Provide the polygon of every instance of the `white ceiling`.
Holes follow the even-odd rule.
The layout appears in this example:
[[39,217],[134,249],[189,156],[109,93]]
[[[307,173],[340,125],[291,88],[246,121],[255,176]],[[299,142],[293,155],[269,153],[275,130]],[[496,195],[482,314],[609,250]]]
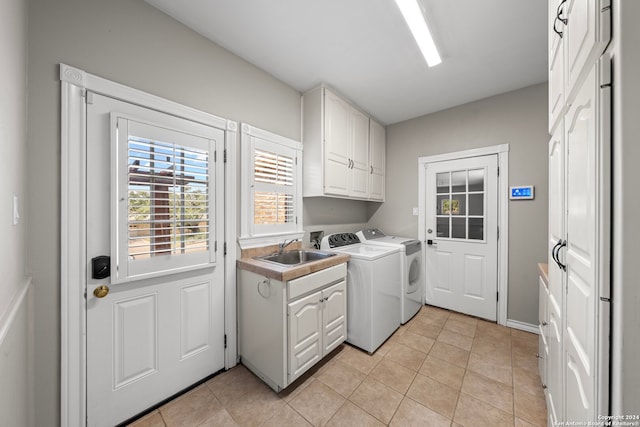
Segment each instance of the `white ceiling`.
[[397,7],[394,0],[232,0],[222,1],[200,0],[145,0],[199,33],[298,90],[304,92],[324,82],[386,125],[516,89],[547,81],[547,0],[421,0],[430,26],[443,60],[443,64],[428,68]]

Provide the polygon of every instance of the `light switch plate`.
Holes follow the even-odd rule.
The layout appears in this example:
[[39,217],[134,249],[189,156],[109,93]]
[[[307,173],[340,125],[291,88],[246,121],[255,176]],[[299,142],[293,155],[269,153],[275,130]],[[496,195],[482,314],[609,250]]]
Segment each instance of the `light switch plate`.
[[419,216],[419,208],[417,207],[413,207],[413,216]]

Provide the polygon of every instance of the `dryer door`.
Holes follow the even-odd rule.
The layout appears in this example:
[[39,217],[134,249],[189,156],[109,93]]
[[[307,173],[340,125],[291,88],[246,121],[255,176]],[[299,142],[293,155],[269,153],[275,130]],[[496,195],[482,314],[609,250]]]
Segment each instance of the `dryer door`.
[[407,278],[406,287],[407,285],[406,293],[409,294],[415,293],[417,291],[421,290],[422,278],[422,271],[420,258],[418,254],[408,257],[409,265],[408,264]]

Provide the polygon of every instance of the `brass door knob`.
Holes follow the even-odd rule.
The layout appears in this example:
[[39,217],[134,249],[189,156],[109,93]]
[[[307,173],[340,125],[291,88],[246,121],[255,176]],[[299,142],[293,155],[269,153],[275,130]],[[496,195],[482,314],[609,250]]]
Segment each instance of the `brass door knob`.
[[93,292],[94,296],[98,298],[104,298],[109,292],[109,287],[106,285],[101,285],[97,287],[96,287]]

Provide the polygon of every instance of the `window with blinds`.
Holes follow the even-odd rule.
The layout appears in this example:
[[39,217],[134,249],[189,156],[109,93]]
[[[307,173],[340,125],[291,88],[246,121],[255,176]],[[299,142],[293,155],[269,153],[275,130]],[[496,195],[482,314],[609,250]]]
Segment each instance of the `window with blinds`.
[[210,222],[209,217],[209,154],[205,151],[168,142],[156,141],[136,136],[128,135],[128,186],[127,195],[128,217],[128,256],[132,259],[141,259],[153,257],[208,251]]
[[254,149],[254,225],[270,225],[291,223],[295,222],[294,181],[294,164],[296,158],[260,149]]

